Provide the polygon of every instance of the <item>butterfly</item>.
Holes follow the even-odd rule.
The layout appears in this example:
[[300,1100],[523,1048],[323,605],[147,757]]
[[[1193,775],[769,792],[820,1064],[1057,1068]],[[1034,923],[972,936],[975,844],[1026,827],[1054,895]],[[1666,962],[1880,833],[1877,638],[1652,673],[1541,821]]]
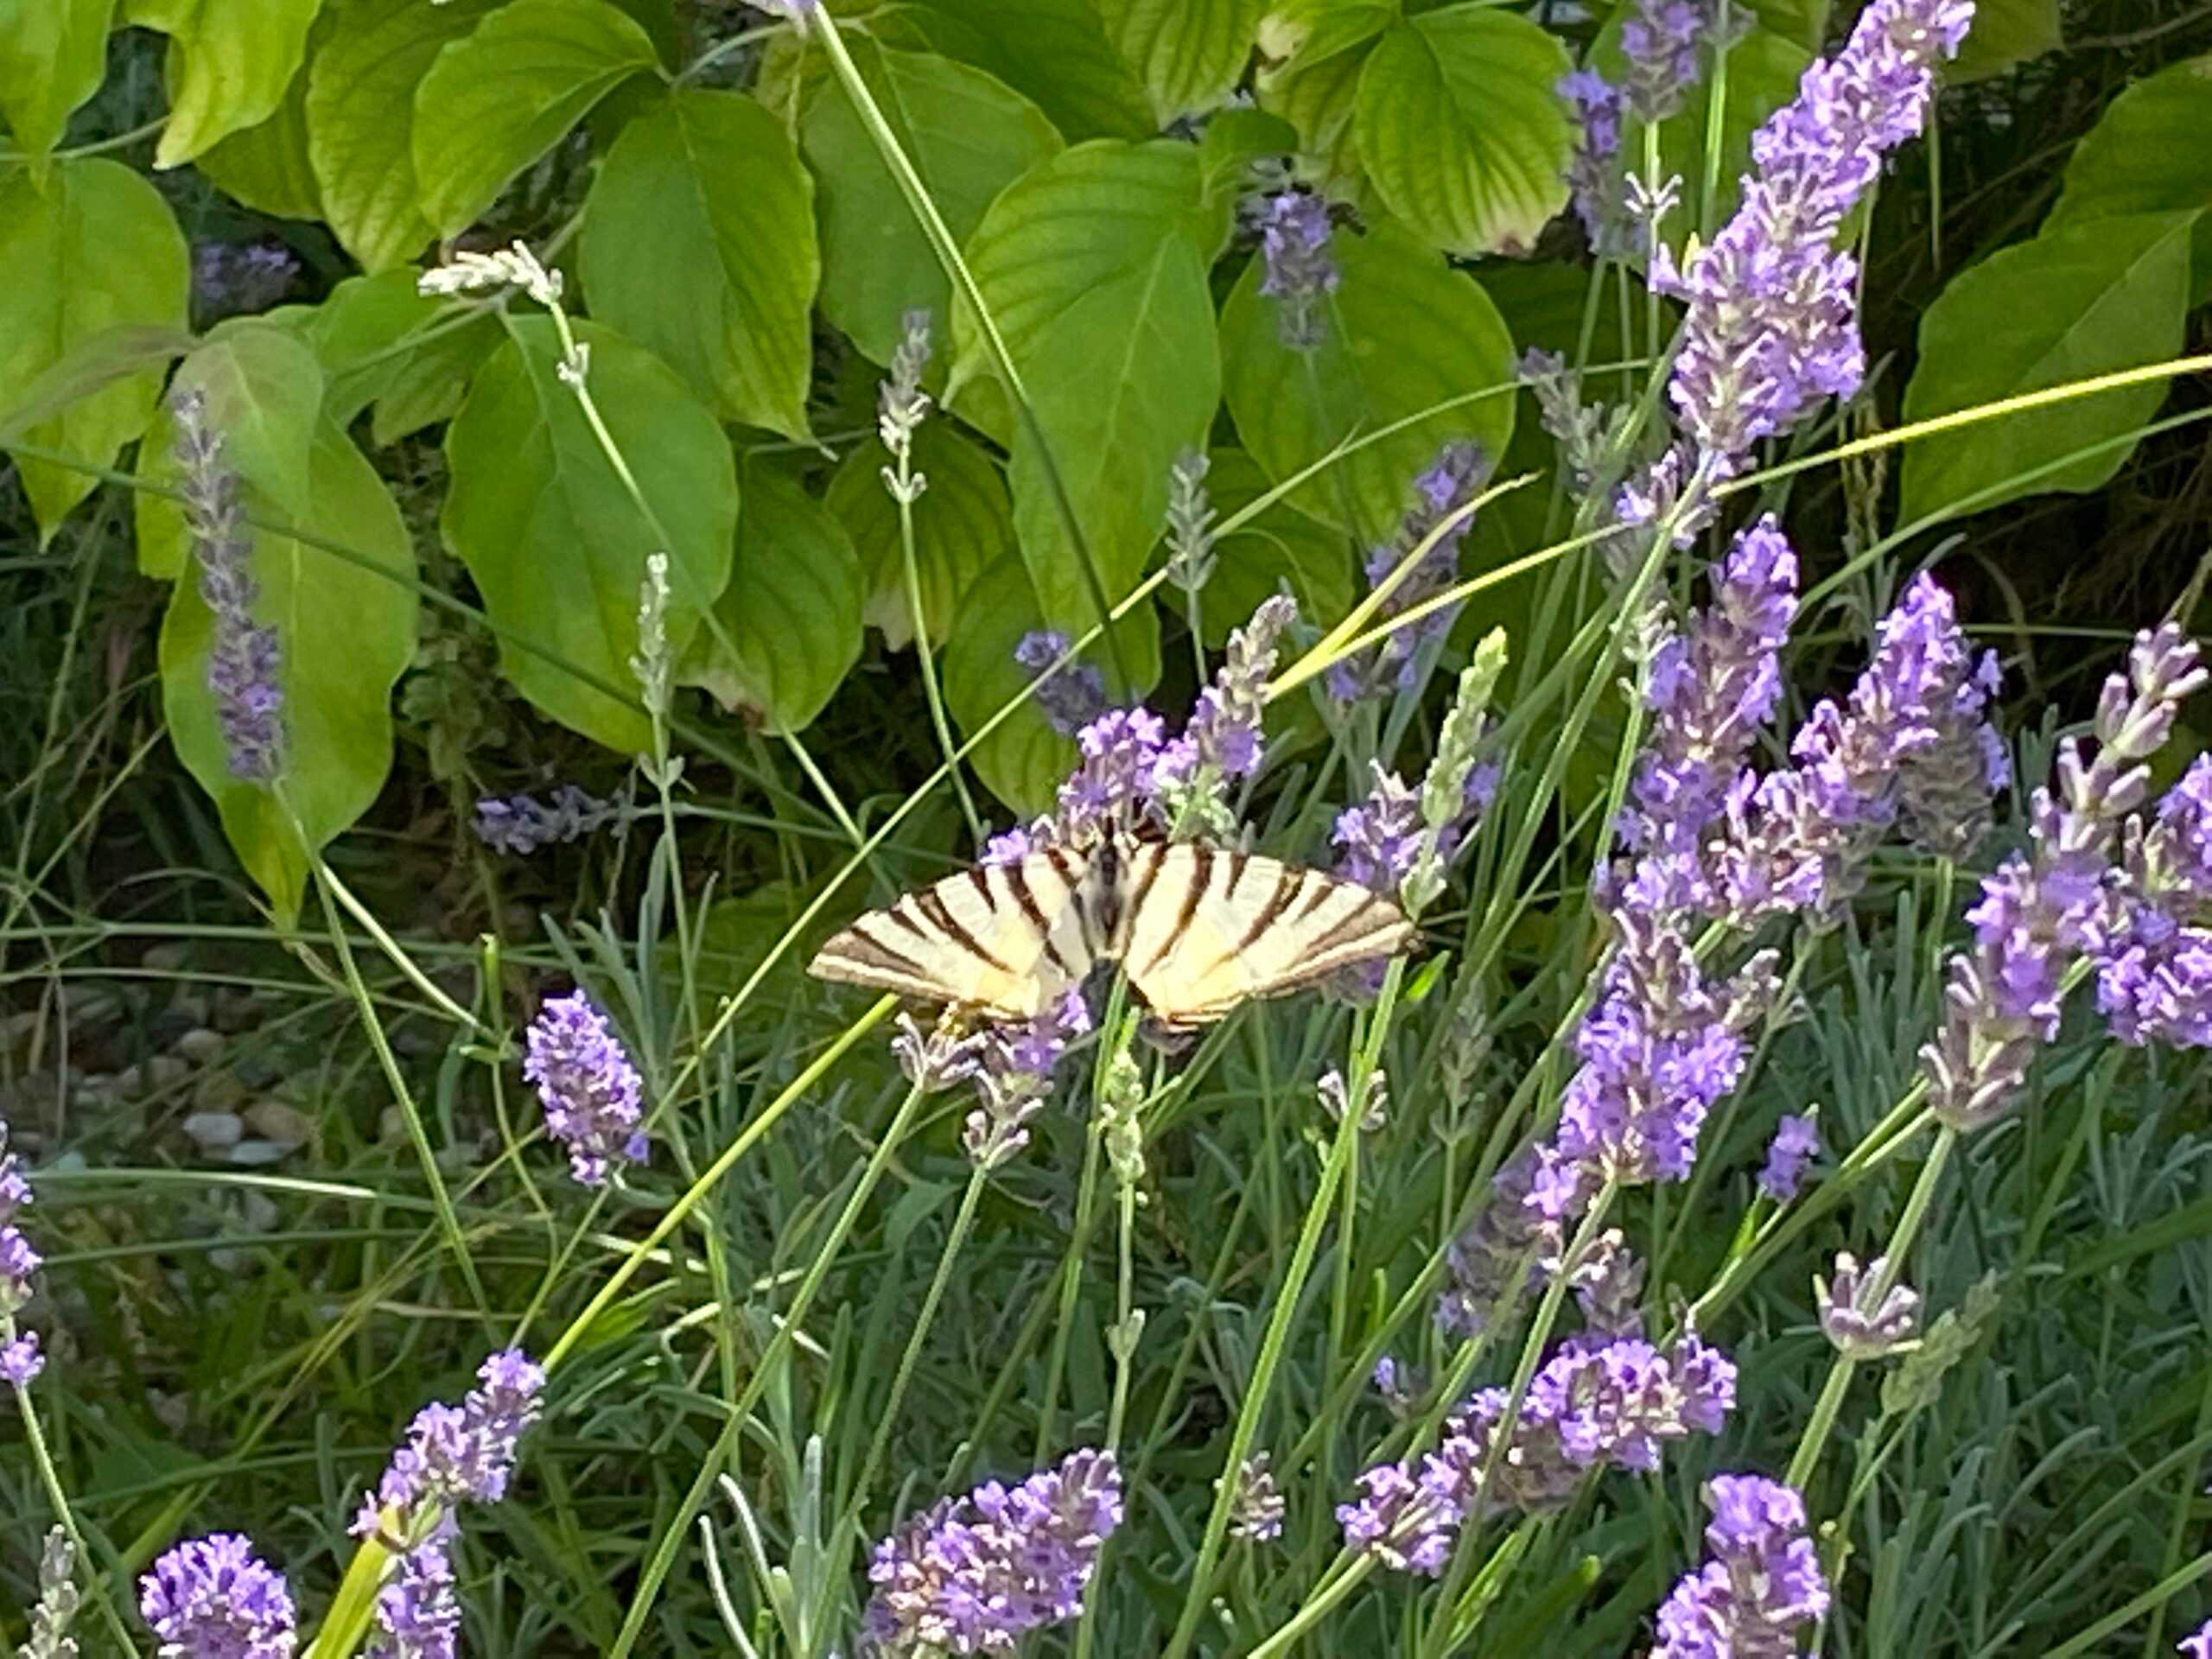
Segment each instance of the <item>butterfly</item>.
[[1310,869],[1195,841],[1172,844],[1116,835],[1084,852],[1050,848],[1006,864],[976,866],[862,916],[825,944],[809,966],[811,975],[973,1009],[1001,1021],[1031,1018],[1053,1006],[1100,962],[1119,963],[1133,991],[1160,1025],[1185,1028],[1218,1020],[1243,1001],[1294,992],[1351,964],[1395,954],[1410,943],[1415,929],[1401,907],[1363,886]]

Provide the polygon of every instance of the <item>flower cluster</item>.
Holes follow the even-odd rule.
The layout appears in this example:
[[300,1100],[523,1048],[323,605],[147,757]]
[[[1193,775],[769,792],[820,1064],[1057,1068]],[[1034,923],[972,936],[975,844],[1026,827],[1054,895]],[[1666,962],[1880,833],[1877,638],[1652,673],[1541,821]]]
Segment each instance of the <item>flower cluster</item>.
[[243,781],[264,785],[276,779],[283,765],[281,651],[276,631],[252,620],[259,590],[250,570],[254,546],[240,511],[238,476],[224,462],[224,440],[210,422],[204,394],[194,389],[174,398],[175,454],[181,477],[183,515],[197,550],[200,594],[212,616],[213,635],[206,675],[231,772]]
[[2177,1644],[2177,1650],[2191,1659],[2212,1659],[2212,1621],[2208,1621]]
[[1481,1389],[1446,1419],[1440,1445],[1415,1468],[1404,1462],[1378,1465],[1360,1478],[1364,1497],[1337,1511],[1347,1548],[1372,1554],[1388,1568],[1436,1575],[1443,1572],[1465,1521],[1476,1512],[1548,1511],[1566,1503],[1585,1471],[1602,1465],[1647,1472],[1658,1467],[1662,1445],[1694,1433],[1718,1433],[1734,1403],[1736,1373],[1732,1362],[1691,1334],[1665,1351],[1637,1337],[1566,1342],[1532,1378],[1510,1440],[1497,1456],[1491,1491],[1484,1491],[1484,1470],[1510,1398],[1503,1389]]
[[1913,1339],[1918,1329],[1919,1296],[1910,1287],[1890,1283],[1887,1258],[1878,1257],[1863,1269],[1849,1252],[1836,1255],[1832,1281],[1815,1277],[1815,1296],[1822,1332],[1840,1354],[1854,1360],[1878,1359],[1897,1351]]
[[0,1119],[0,1381],[20,1388],[28,1386],[43,1370],[44,1359],[36,1333],[16,1331],[16,1318],[33,1299],[31,1279],[41,1264],[41,1257],[15,1222],[22,1209],[32,1202],[32,1192],[16,1155],[8,1149],[8,1126]]
[[192,299],[194,311],[203,327],[226,317],[264,312],[289,295],[302,272],[299,259],[286,248],[264,242],[241,245],[213,241],[200,241],[192,249]]
[[617,819],[620,809],[571,785],[562,785],[553,791],[550,801],[542,801],[528,794],[480,799],[472,827],[479,840],[495,851],[526,855],[547,846],[574,842]]
[[216,1534],[175,1546],[157,1558],[139,1582],[140,1613],[158,1640],[160,1659],[290,1659],[296,1647],[296,1612],[285,1579],[255,1555],[250,1539],[238,1534]]
[[603,1185],[616,1164],[640,1162],[647,1156],[648,1142],[641,1125],[643,1081],[615,1033],[584,992],[578,990],[565,997],[548,999],[527,1031],[523,1077],[537,1087],[550,1134],[567,1147],[573,1179],[588,1186]]
[[1262,720],[1266,688],[1276,662],[1280,639],[1297,617],[1295,602],[1280,594],[1262,602],[1248,622],[1230,635],[1223,662],[1211,684],[1203,690],[1181,734],[1163,745],[1155,765],[1153,788],[1172,829],[1193,825],[1224,836],[1235,828],[1224,798],[1229,782],[1256,773],[1265,754]]
[[2123,854],[2109,922],[2090,941],[2090,954],[2097,968],[2097,1006],[2122,1041],[2138,1045],[2154,1039],[2179,1046],[2212,1046],[2212,931],[2193,921],[2212,900],[2212,756],[2200,755],[2162,802],[2152,829],[2132,817],[2124,833]]
[[[1449,587],[1456,575],[1460,546],[1471,518],[1460,514],[1490,471],[1490,461],[1478,445],[1456,441],[1444,445],[1433,464],[1414,479],[1415,505],[1406,515],[1395,538],[1372,550],[1363,568],[1370,590],[1389,586],[1380,611],[1383,618],[1395,617]],[[1382,688],[1410,689],[1415,682],[1421,645],[1448,632],[1457,607],[1445,607],[1395,632],[1376,648],[1372,661],[1348,658],[1333,664],[1326,675],[1327,688],[1338,701],[1351,702]]]
[[1830,1598],[1814,1546],[1806,1533],[1807,1517],[1802,1498],[1794,1489],[1758,1477],[1720,1475],[1707,1482],[1706,1495],[1713,1516],[1705,1533],[1710,1559],[1680,1581],[1657,1613],[1657,1640],[1649,1659],[1715,1659],[1726,1655],[1787,1655],[1797,1652],[1796,1628],[1825,1615]]
[[868,1572],[874,1590],[863,1615],[862,1652],[883,1659],[1007,1650],[1030,1631],[1077,1617],[1103,1543],[1122,1519],[1122,1478],[1112,1453],[1084,1450],[1010,1488],[988,1481],[960,1500],[944,1500],[911,1516],[875,1548]]
[[1055,1005],[1030,1020],[999,1027],[970,1039],[970,1057],[966,1062],[977,1083],[982,1103],[968,1116],[963,1127],[963,1145],[970,1159],[983,1168],[995,1167],[1017,1154],[1029,1142],[1028,1122],[1044,1105],[1054,1073],[1073,1041],[1092,1030],[1093,1021],[1080,988],[1070,987]]
[[1843,51],[1806,69],[1796,100],[1771,116],[1753,137],[1754,172],[1745,179],[1741,207],[1707,246],[1692,244],[1678,268],[1662,247],[1655,251],[1651,285],[1688,306],[1683,345],[1675,362],[1669,392],[1682,428],[1721,472],[1732,471],[1760,440],[1785,431],[1826,397],[1855,393],[1866,370],[1855,308],[1856,259],[1834,245],[1843,219],[1878,176],[1884,156],[1920,132],[1934,94],[1936,65],[1955,54],[1974,15],[1974,0],[1874,0],[1859,16]]
[[[1943,1030],[1921,1052],[1933,1107],[1943,1122],[1962,1130],[1994,1122],[2024,1082],[2027,1066],[2037,1046],[2056,1037],[2065,975],[2084,951],[2103,948],[2114,961],[2128,961],[2134,932],[2114,927],[2111,852],[2120,824],[2144,801],[2150,760],[2167,741],[2182,700],[2206,682],[2195,645],[2174,626],[2139,633],[2130,653],[2128,673],[2107,678],[2094,720],[2095,759],[2085,763],[2077,741],[2069,738],[2058,751],[2056,792],[2039,788],[2030,810],[2031,852],[2012,855],[1982,882],[1980,901],[1967,912],[1975,947],[1950,959]],[[2178,849],[2194,833],[2192,795],[2183,796],[2164,844]],[[2148,955],[2115,970],[2113,1001],[2120,1003],[2138,969],[2149,980]]]
[[1328,204],[1320,197],[1294,188],[1268,197],[1256,216],[1265,271],[1259,292],[1276,301],[1279,334],[1284,344],[1298,350],[1310,350],[1319,344],[1323,332],[1321,301],[1338,289],[1342,273],[1331,251],[1332,229]]
[[1093,665],[1073,661],[1046,679],[1041,676],[1072,648],[1069,636],[1058,631],[1040,630],[1025,633],[1017,643],[1014,653],[1016,663],[1033,677],[1034,699],[1053,728],[1064,735],[1072,735],[1082,727],[1096,718],[1105,709],[1105,682],[1102,672]]

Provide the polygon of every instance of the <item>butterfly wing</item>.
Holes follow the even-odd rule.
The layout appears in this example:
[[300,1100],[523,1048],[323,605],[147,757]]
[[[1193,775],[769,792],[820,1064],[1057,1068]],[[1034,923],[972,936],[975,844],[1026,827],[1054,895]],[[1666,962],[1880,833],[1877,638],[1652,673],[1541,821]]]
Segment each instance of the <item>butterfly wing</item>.
[[1000,1020],[1027,1019],[1043,1011],[1085,976],[1102,948],[1091,863],[1083,856],[1052,849],[1008,864],[976,867],[861,916],[823,945],[808,968],[816,977],[896,992],[929,1001],[970,1006]]
[[1275,860],[1189,842],[1140,846],[1129,850],[1122,876],[1127,897],[1116,938],[1125,974],[1157,1019],[1171,1025],[1189,1026],[1219,1019],[1243,1000],[1281,995],[1313,984],[1343,968],[1403,950],[1414,938],[1414,926],[1396,905],[1357,884]]

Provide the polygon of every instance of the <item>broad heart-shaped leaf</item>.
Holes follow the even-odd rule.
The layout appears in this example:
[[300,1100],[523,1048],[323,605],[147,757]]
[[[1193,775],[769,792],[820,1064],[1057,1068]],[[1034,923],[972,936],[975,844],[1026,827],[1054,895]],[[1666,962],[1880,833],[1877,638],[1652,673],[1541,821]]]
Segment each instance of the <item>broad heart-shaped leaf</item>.
[[[308,846],[318,850],[358,820],[373,802],[389,771],[392,750],[391,690],[416,645],[416,557],[398,509],[376,472],[334,423],[322,422],[312,446],[306,528],[337,539],[380,569],[369,569],[284,537],[257,531],[251,556],[257,622],[276,630],[280,649],[285,744],[281,800],[269,789],[232,777],[207,677],[213,624],[193,569],[178,573],[159,642],[164,708],[171,739],[186,766],[217,803],[230,842],[286,925],[297,916],[308,873],[305,853],[288,811],[297,814]],[[249,507],[266,507],[250,475],[244,493]],[[155,511],[175,518],[175,506],[162,501]]]
[[172,37],[169,56],[170,111],[156,149],[155,166],[165,169],[192,160],[227,136],[257,125],[277,111],[304,56],[308,34],[323,0],[126,0],[126,21],[160,30]]
[[813,218],[812,184],[781,124],[757,101],[734,92],[684,90],[629,124],[610,153],[588,200],[579,265],[593,314],[660,355],[724,418],[804,439],[809,431],[804,408],[812,362],[809,314],[821,272]]
[[[1024,820],[1051,809],[1058,784],[1077,760],[1074,741],[1054,730],[1028,691],[1032,677],[1016,662],[1014,651],[1024,634],[1046,626],[1019,559],[1007,558],[983,569],[960,600],[960,625],[948,639],[941,667],[947,713],[963,739],[971,738],[1010,701],[1020,704],[971,750],[967,762],[988,789]],[[1094,650],[1091,660],[1103,663],[1103,656]]]
[[1357,114],[1360,79],[1375,41],[1371,35],[1327,55],[1310,60],[1303,54],[1284,66],[1260,72],[1256,83],[1261,107],[1290,123],[1299,136],[1300,175],[1331,198],[1363,205],[1370,190],[1357,146]]
[[99,89],[105,73],[107,41],[117,0],[0,0],[0,114],[11,135],[13,145],[42,176],[47,157],[63,133],[71,114]]
[[[2061,196],[2045,221],[2045,232],[2113,217],[2212,208],[2212,54],[2171,66],[2122,92],[2077,145],[2067,164]],[[2212,212],[2198,219],[2195,241],[2192,303],[2212,298]]]
[[1319,341],[1308,350],[1284,342],[1280,302],[1261,293],[1265,261],[1255,257],[1230,296],[1222,316],[1227,403],[1245,446],[1274,481],[1281,483],[1345,443],[1473,391],[1498,387],[1497,395],[1452,408],[1341,457],[1291,498],[1300,510],[1372,544],[1389,539],[1410,505],[1412,480],[1449,441],[1473,440],[1496,461],[1512,434],[1516,403],[1513,340],[1496,308],[1478,284],[1406,232],[1384,226],[1363,237],[1339,229],[1331,240],[1341,279],[1336,292],[1319,301]]
[[[166,201],[145,180],[121,163],[99,158],[56,162],[41,187],[25,171],[0,178],[0,380],[10,397],[65,361],[73,351],[108,331],[140,324],[181,329],[188,325],[189,274],[187,245]],[[12,435],[23,443],[71,454],[98,467],[111,465],[123,446],[144,431],[160,389],[160,372],[151,368],[106,382],[59,413]],[[90,493],[96,480],[86,474],[23,455],[16,463],[43,536],[48,536],[70,510]]]
[[[901,337],[903,314],[916,307],[930,311],[942,342],[951,302],[950,280],[842,86],[820,86],[803,119],[802,142],[817,180],[823,264],[821,309],[872,361],[887,365]],[[1036,105],[982,71],[941,56],[880,48],[857,36],[850,46],[855,62],[953,237],[964,243],[1000,189],[1062,147],[1059,136]]]
[[705,687],[727,709],[743,712],[748,725],[776,734],[800,731],[814,721],[858,658],[862,646],[862,580],[860,559],[842,524],[786,474],[756,458],[744,466],[736,554],[728,586],[714,607],[712,620],[695,638],[682,679]]
[[[2186,304],[2192,214],[2166,213],[2107,219],[2051,232],[1998,253],[1955,278],[1922,318],[1917,361],[1902,410],[1908,423],[2077,379],[2165,359],[2179,353]],[[2117,437],[2145,423],[2168,395],[2167,382],[2153,382],[1990,420],[1923,439],[1907,448],[1903,472],[1902,515],[1914,523],[1987,489],[1992,493],[1971,505],[1980,512],[2031,493],[2095,490],[2115,475],[2133,446],[2119,446],[2044,477],[2008,486],[2007,480],[2102,439]]]
[[[1031,170],[995,200],[966,251],[969,264],[1028,394],[1037,425],[994,434],[1012,442],[1010,476],[1017,539],[1051,626],[1073,632],[1093,625],[1135,585],[1161,531],[1171,463],[1182,450],[1202,443],[1219,400],[1220,364],[1207,269],[1217,232],[1216,217],[1201,201],[1197,152],[1185,143],[1096,142],[1076,147]],[[954,386],[992,372],[976,320],[964,306],[957,311]],[[1144,691],[1157,671],[1154,640],[1139,656],[1122,645],[1123,691]],[[1066,512],[1082,527],[1090,567],[1066,531]]]
[[1096,0],[1108,35],[1145,86],[1155,117],[1162,125],[1181,118],[1217,109],[1235,88],[1251,54],[1260,19],[1268,0]]
[[560,345],[551,321],[520,316],[507,321],[511,336],[479,373],[445,440],[452,481],[441,518],[445,541],[469,568],[493,623],[539,648],[533,652],[502,638],[503,671],[541,711],[616,751],[637,754],[650,746],[651,723],[634,696],[639,598],[652,552],[670,555],[667,639],[677,661],[728,578],[739,503],[734,458],[718,423],[660,359],[602,325],[578,324],[578,338],[590,347],[588,385],[600,412],[667,540],[646,520],[594,436],[574,391],[559,379]]
[[442,46],[416,87],[411,143],[420,210],[437,236],[451,237],[474,222],[516,173],[539,158],[621,81],[657,66],[652,42],[637,22],[603,0],[511,0],[467,35]]
[[[1356,601],[1350,547],[1343,533],[1307,517],[1284,500],[1269,505],[1243,529],[1220,536],[1215,544],[1216,567],[1200,594],[1200,633],[1206,645],[1217,650],[1265,600],[1286,588],[1297,601],[1300,620],[1323,629],[1343,619]],[[1269,491],[1270,482],[1257,463],[1241,449],[1217,448],[1211,452],[1206,483],[1211,502],[1224,521]]]
[[451,0],[429,6],[414,0],[326,0],[323,32],[308,65],[306,99],[309,155],[332,232],[366,271],[375,273],[405,263],[434,238],[433,228],[422,208],[413,149],[416,88],[445,47],[469,35],[496,0]]
[[[229,197],[271,217],[313,219],[324,216],[321,198],[309,159],[305,104],[308,67],[305,64],[295,74],[275,112],[256,125],[229,136],[195,157],[195,167]],[[323,19],[319,18],[308,42],[310,61],[317,50],[317,37],[323,33]]]
[[[925,624],[931,643],[941,644],[955,631],[957,602],[983,569],[1017,552],[1006,482],[998,464],[949,420],[928,420],[915,433],[912,462],[928,486],[912,510],[916,569]],[[914,634],[904,573],[904,544],[898,506],[885,486],[881,473],[891,459],[879,440],[871,437],[850,452],[830,480],[825,502],[852,537],[863,571],[864,617],[894,649],[908,643]]]
[[318,305],[282,308],[264,319],[289,327],[312,351],[324,374],[324,412],[342,425],[349,424],[365,406],[372,409],[372,437],[379,447],[450,416],[458,410],[469,379],[504,338],[496,319],[465,303],[420,295],[412,271],[398,270],[344,280]]
[[1142,86],[1109,38],[1096,0],[929,0],[929,9],[959,26],[949,30],[922,24],[938,51],[983,69],[1034,102],[1070,142],[1101,137],[1143,138],[1158,130]]
[[2063,46],[2059,0],[1977,0],[1971,27],[1956,58],[1942,72],[1946,83],[1959,84],[2000,74]]
[[1362,160],[1379,194],[1393,212],[1439,248],[1462,255],[1527,249],[1567,199],[1564,175],[1573,145],[1573,124],[1554,88],[1573,66],[1557,38],[1516,14],[1474,3],[1423,14],[1387,30],[1365,59],[1358,87],[1357,138]]

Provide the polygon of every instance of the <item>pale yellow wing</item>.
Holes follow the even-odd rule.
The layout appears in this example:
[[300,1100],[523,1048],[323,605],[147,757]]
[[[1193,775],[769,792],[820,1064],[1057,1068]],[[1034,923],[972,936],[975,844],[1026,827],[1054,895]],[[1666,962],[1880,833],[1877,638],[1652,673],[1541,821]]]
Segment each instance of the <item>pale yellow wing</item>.
[[1415,928],[1396,905],[1356,883],[1274,860],[1191,842],[1132,848],[1119,876],[1125,899],[1114,943],[1129,981],[1157,1020],[1185,1027],[1219,1019],[1243,1000],[1281,995],[1314,983],[1339,969],[1406,949]]
[[980,866],[902,897],[889,907],[864,914],[824,944],[808,969],[817,977],[888,990],[925,1000],[972,1007],[1001,1020],[1028,1018],[1043,1011],[1085,976],[1103,947],[1090,860],[1053,849],[1007,865]]

